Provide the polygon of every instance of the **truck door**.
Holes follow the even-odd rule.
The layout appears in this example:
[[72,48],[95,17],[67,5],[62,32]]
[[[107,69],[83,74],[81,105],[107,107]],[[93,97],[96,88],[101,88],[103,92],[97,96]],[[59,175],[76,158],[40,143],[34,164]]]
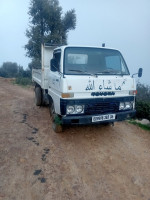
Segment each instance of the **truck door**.
[[60,63],[61,57],[61,50],[56,50],[58,51],[54,51],[53,58],[51,61],[50,65],[49,82],[49,90],[48,88],[50,96],[52,97],[55,105],[55,109],[58,110],[59,110],[58,106],[60,101],[61,85],[61,80],[60,65],[61,61]]

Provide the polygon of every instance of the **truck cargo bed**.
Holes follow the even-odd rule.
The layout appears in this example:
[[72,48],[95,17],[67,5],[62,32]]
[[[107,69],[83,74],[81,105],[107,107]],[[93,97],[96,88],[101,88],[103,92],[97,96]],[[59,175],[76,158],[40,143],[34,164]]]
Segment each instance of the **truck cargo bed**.
[[33,69],[32,72],[32,81],[37,83],[37,84],[41,86],[42,82],[42,70],[40,69]]

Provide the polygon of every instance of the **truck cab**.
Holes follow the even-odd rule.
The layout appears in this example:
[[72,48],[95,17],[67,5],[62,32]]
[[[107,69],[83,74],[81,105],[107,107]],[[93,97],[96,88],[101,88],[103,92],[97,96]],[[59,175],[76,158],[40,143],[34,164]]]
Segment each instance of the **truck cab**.
[[42,104],[42,99],[47,96],[49,104],[51,116],[54,123],[54,131],[59,127],[61,131],[64,124],[90,124],[109,123],[113,123],[116,121],[121,121],[134,116],[136,111],[135,110],[136,83],[134,78],[131,77],[126,63],[121,53],[115,49],[95,47],[79,46],[72,46],[68,45],[55,48],[50,46],[42,45],[42,70],[33,70],[32,78],[41,94],[40,97],[41,99],[40,104]]

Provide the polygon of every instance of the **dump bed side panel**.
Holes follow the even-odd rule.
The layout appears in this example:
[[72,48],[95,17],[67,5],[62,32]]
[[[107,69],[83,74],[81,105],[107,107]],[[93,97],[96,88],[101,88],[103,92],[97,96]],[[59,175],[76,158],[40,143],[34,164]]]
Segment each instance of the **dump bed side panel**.
[[41,69],[33,69],[32,72],[32,80],[37,83],[37,84],[41,86],[42,89],[48,89],[48,82],[50,70],[50,60],[52,59],[53,55],[53,51],[56,47],[57,46],[42,45],[41,48],[41,54],[42,60],[41,65]]
[[40,69],[32,69],[32,81],[35,82],[42,87],[42,70]]

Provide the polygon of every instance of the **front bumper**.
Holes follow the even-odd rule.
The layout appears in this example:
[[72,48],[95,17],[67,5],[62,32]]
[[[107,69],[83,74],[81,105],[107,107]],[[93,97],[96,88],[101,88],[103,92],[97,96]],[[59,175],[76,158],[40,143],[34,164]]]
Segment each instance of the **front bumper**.
[[72,116],[63,116],[62,119],[62,124],[100,124],[109,123],[117,121],[122,121],[126,119],[131,118],[135,116],[136,112],[137,111],[133,110],[131,111],[127,111],[115,113],[104,113],[107,114],[116,114],[116,118],[112,120],[109,120],[97,122],[92,122],[92,117],[95,116],[99,116],[102,114],[96,115],[88,115]]

